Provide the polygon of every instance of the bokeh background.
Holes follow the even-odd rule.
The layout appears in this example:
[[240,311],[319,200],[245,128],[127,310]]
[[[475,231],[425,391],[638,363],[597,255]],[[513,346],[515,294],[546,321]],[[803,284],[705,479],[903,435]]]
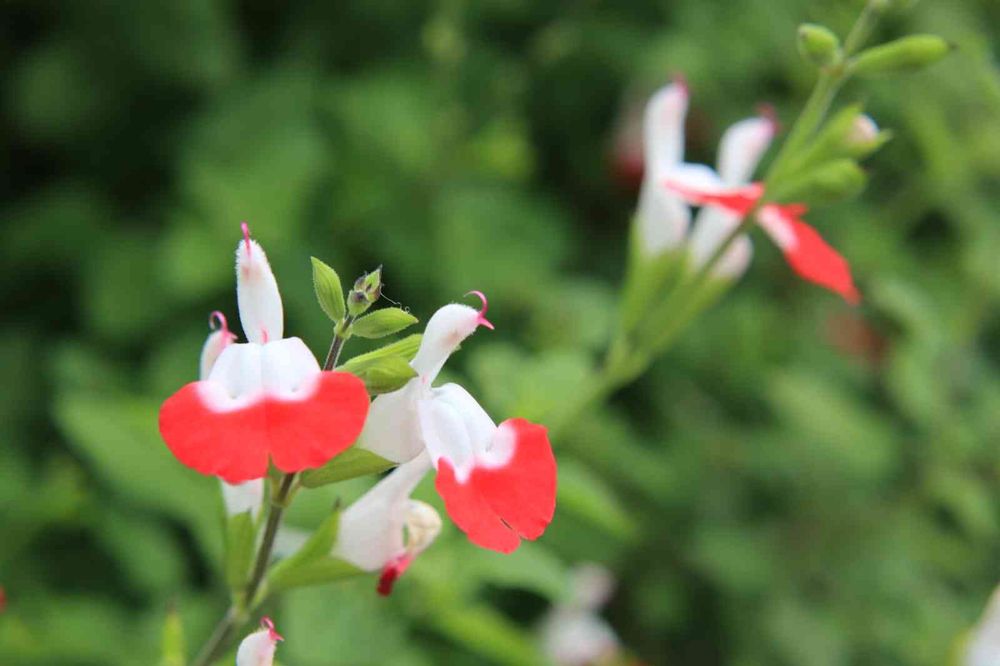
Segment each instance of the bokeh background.
[[[221,504],[216,485],[172,460],[156,433],[157,404],[194,374],[211,309],[236,315],[231,256],[244,218],[269,252],[284,294],[288,326],[321,355],[331,331],[311,292],[309,255],[322,257],[347,279],[384,263],[387,294],[422,318],[474,287],[489,293],[496,330],[472,337],[448,367],[499,419],[516,414],[539,420],[587,383],[613,324],[635,194],[621,151],[628,107],[678,71],[690,81],[689,159],[711,163],[724,127],[768,101],[788,126],[815,76],[794,50],[795,26],[808,19],[845,31],[860,3],[777,0],[764,3],[684,1],[372,0],[333,3],[214,0],[10,0],[2,6],[0,326],[0,582],[8,599],[0,620],[0,664],[61,666],[156,664],[166,609],[179,609],[192,651],[205,637],[227,601],[219,571]],[[955,638],[974,621],[1000,574],[1000,86],[994,61],[1000,6],[994,0],[926,0],[881,24],[879,40],[919,30],[937,32],[961,47],[948,61],[913,77],[850,84],[842,100],[860,100],[897,137],[868,163],[873,181],[861,199],[815,211],[810,218],[852,262],[866,300],[857,310],[796,279],[765,241],[744,280],[641,379],[560,437],[560,509],[546,537],[508,557],[477,550],[451,525],[385,600],[376,596],[372,577],[288,594],[269,607],[287,639],[278,652],[283,664],[543,664],[535,627],[552,603],[567,596],[567,571],[578,561],[599,561],[614,571],[619,586],[605,614],[634,655],[651,664],[764,666],[941,665]],[[314,525],[336,495],[349,501],[371,482],[363,480],[299,496],[290,522]]]

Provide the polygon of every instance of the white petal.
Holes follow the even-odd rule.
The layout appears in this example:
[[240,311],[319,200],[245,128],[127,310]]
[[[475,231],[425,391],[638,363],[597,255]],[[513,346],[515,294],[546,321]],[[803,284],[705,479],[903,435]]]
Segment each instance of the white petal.
[[1000,666],[1000,587],[991,597],[980,621],[975,629],[967,647],[963,666]]
[[399,467],[378,483],[344,512],[340,519],[338,538],[332,554],[345,560],[366,571],[377,571],[404,551],[404,529],[412,509],[409,496],[431,466],[429,457],[425,454]]
[[221,481],[221,487],[227,515],[233,516],[250,511],[253,518],[256,519],[260,513],[263,501],[264,483],[263,479],[255,479],[239,484],[231,484]]
[[778,247],[784,252],[792,251],[797,242],[794,230],[784,216],[778,206],[766,205],[757,213],[757,219],[760,225]]
[[436,469],[442,458],[448,460],[455,471],[456,477],[461,481],[466,480],[475,464],[475,454],[469,432],[461,413],[454,407],[441,400],[425,399],[417,402],[417,410],[421,435]]
[[241,643],[238,650],[236,660],[236,666],[272,666],[276,646],[276,642],[269,634],[268,630],[263,629],[247,636]]
[[252,343],[235,343],[227,346],[216,361],[206,381],[201,382],[199,389],[202,398],[209,407],[217,411],[229,411],[246,408],[264,397],[261,359],[263,346]]
[[394,392],[380,395],[373,400],[362,432],[356,445],[394,462],[406,462],[412,460],[424,450],[424,444],[419,432],[416,410],[416,402],[425,390],[419,379],[415,378],[402,388]]
[[449,383],[432,390],[431,395],[433,400],[440,401],[454,408],[461,418],[469,437],[473,453],[477,456],[485,454],[490,446],[498,427],[482,407],[464,387],[454,383]]
[[729,127],[721,139],[718,161],[718,172],[726,186],[736,186],[746,184],[751,178],[760,160],[770,145],[775,133],[775,124],[773,120],[761,116],[742,120]]
[[283,314],[282,303],[275,278],[270,267],[265,253],[258,243],[248,238],[239,243],[236,254],[237,294],[240,317],[246,340],[260,344],[281,339],[283,335]]
[[687,232],[691,215],[688,205],[679,198],[673,195],[662,185],[647,178],[643,183],[637,216],[637,230],[640,247],[647,256],[655,256],[680,246]]
[[303,341],[296,337],[277,339],[262,346],[261,361],[262,367],[261,372],[263,387],[269,396],[285,399],[303,399],[308,396],[321,372],[319,364]]
[[571,603],[577,607],[593,610],[597,610],[604,606],[610,599],[615,587],[614,575],[607,569],[601,565],[588,563],[575,567],[571,573]]
[[429,387],[450,355],[454,352],[463,340],[473,333],[482,321],[479,311],[461,304],[450,304],[438,309],[428,322],[418,352],[410,365],[416,370],[424,384]]
[[202,349],[199,366],[200,368],[200,379],[206,379],[209,375],[216,361],[226,347],[234,341],[234,337],[232,333],[224,328],[220,328],[209,335]]
[[716,190],[724,188],[724,184],[717,172],[707,165],[692,163],[678,163],[662,174],[661,185],[663,180],[668,180],[692,189],[703,190]]
[[688,93],[685,85],[676,83],[663,87],[652,96],[646,107],[643,127],[645,164],[646,174],[657,174],[668,170],[683,159],[684,149],[684,124],[688,106]]
[[591,612],[574,609],[557,609],[546,618],[542,626],[542,644],[545,653],[555,666],[584,666],[597,663],[614,663],[619,650],[619,641],[615,633],[603,618]]

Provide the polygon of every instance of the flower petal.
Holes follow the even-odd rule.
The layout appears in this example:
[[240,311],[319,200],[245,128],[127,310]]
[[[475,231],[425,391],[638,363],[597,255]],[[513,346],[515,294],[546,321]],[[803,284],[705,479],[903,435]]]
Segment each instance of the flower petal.
[[520,539],[511,529],[506,526],[471,482],[462,483],[457,480],[453,467],[445,458],[439,462],[435,486],[444,501],[446,510],[453,521],[468,537],[475,544],[488,549],[506,553],[514,552],[520,543]]
[[754,206],[763,194],[764,188],[760,183],[753,183],[742,187],[726,188],[713,188],[693,185],[684,179],[674,178],[668,176],[661,181],[663,185],[694,205],[710,205],[720,207],[741,217],[745,216]]
[[860,302],[860,296],[854,284],[848,263],[839,253],[826,243],[815,229],[799,218],[806,210],[800,206],[766,205],[757,216],[761,225],[782,251],[789,264],[802,278],[815,283],[839,294],[849,303],[854,304]]
[[281,339],[283,335],[283,307],[276,281],[264,251],[256,241],[250,239],[248,230],[244,222],[244,239],[239,243],[236,254],[237,294],[240,318],[246,340],[261,344]]
[[741,120],[728,128],[721,139],[718,160],[718,174],[727,185],[736,186],[744,184],[750,180],[761,158],[768,148],[776,132],[776,123],[773,118],[760,116]]
[[652,96],[645,109],[643,132],[643,145],[646,174],[662,173],[683,159],[684,143],[684,125],[688,107],[689,96],[687,88],[683,83],[673,83],[662,88]]
[[428,322],[418,352],[410,364],[419,375],[422,382],[429,387],[432,383],[448,358],[458,347],[462,341],[474,332],[485,320],[483,313],[465,305],[453,303],[439,308]]

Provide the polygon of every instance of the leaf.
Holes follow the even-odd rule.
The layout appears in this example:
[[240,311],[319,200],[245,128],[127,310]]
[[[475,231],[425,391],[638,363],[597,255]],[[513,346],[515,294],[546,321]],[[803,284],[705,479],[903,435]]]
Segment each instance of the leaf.
[[413,334],[403,339],[367,353],[356,356],[338,367],[338,370],[349,372],[360,376],[365,369],[385,358],[393,356],[400,356],[408,361],[414,357],[421,343],[422,334]]
[[227,582],[231,590],[239,590],[245,586],[255,549],[256,539],[256,526],[250,511],[228,517],[226,525],[225,554],[225,573]]
[[334,269],[315,257],[311,257],[313,272],[313,284],[316,296],[320,306],[330,319],[336,322],[341,320],[345,315],[345,302],[340,278]]
[[381,338],[398,332],[418,322],[415,316],[399,308],[385,308],[373,312],[358,319],[352,326],[352,333],[360,337],[369,338]]
[[395,391],[403,387],[412,378],[417,376],[417,372],[412,368],[407,360],[400,356],[392,356],[382,360],[363,371],[359,376],[364,382],[369,393],[375,395]]
[[331,460],[321,467],[303,472],[300,478],[301,485],[308,488],[314,488],[341,481],[367,475],[383,472],[394,467],[395,463],[364,449],[351,447]]
[[277,564],[268,579],[268,590],[272,592],[289,589],[294,587],[318,585],[332,582],[365,574],[363,570],[341,559],[330,557],[325,557],[306,561],[295,566],[281,567],[284,562]]

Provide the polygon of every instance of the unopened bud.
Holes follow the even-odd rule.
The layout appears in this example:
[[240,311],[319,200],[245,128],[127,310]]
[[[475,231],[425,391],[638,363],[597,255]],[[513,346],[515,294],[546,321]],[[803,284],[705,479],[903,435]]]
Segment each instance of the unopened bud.
[[372,272],[362,275],[355,282],[352,290],[348,296],[347,308],[351,315],[357,316],[363,313],[380,298],[382,286],[381,275],[381,265]]
[[867,176],[853,159],[842,158],[827,162],[807,171],[802,175],[781,183],[775,190],[770,198],[780,202],[813,203],[826,202],[849,198],[859,194],[867,182]]
[[856,104],[847,107],[835,114],[823,127],[812,143],[792,164],[792,172],[803,173],[825,162],[847,157],[856,160],[866,157],[877,150],[891,138],[891,132],[880,131],[875,122],[868,116],[862,113],[860,105]]
[[832,31],[825,27],[817,24],[806,23],[799,26],[798,31],[798,49],[803,58],[821,67],[832,65],[839,61],[841,57],[840,42],[838,38]]
[[853,120],[847,134],[845,144],[849,156],[858,159],[865,157],[876,151],[891,138],[891,132],[880,130],[874,120],[866,114],[859,114]]
[[851,72],[864,76],[868,76],[901,73],[918,70],[933,64],[945,57],[953,50],[953,45],[937,35],[911,35],[864,51],[856,57],[851,67]]

